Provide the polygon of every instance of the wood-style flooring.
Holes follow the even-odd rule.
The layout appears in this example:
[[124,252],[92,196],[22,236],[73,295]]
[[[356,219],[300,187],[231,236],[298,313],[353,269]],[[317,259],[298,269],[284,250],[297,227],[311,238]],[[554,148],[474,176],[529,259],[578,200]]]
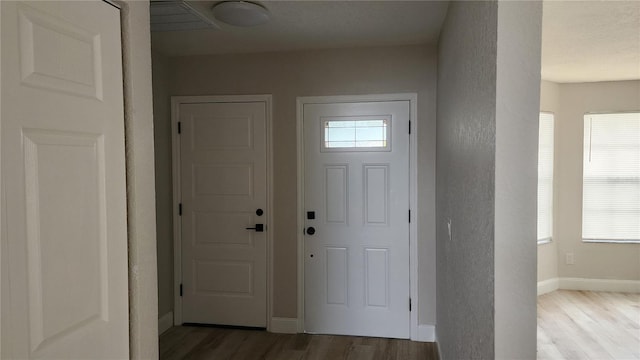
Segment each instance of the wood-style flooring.
[[195,327],[181,326],[172,328],[160,336],[160,359],[166,360],[181,359],[223,359],[246,360],[263,359],[286,360],[303,359],[336,360],[346,359],[361,360],[396,360],[407,359],[438,360],[435,343],[414,342],[406,340],[344,336],[296,334],[276,334],[258,330],[228,329],[209,327]]
[[632,294],[601,292],[559,290],[538,297],[538,325],[537,329],[538,337],[537,356],[538,360],[547,359],[578,359],[582,360],[595,359],[601,360],[610,359],[640,359],[640,294]]

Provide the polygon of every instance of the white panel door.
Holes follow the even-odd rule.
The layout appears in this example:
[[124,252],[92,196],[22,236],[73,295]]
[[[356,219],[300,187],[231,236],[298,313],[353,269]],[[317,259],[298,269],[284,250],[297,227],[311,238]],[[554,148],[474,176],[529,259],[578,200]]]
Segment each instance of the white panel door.
[[267,223],[266,200],[266,102],[204,102],[179,105],[180,137],[180,171],[182,211],[181,221],[182,241],[182,279],[183,283],[182,322],[259,327],[266,327],[266,235],[264,231]]
[[6,215],[2,233],[3,250],[8,252],[8,281],[2,281],[3,313],[9,318],[3,318],[2,358],[21,359],[123,359],[128,358],[128,282],[123,95],[119,10],[101,1],[64,2],[2,2],[1,40],[2,52],[2,179],[5,190],[1,201]]
[[305,228],[305,332],[316,333],[408,338],[410,329],[409,297],[410,291],[409,266],[409,123],[410,107],[407,101],[321,104],[305,104],[303,117],[305,154],[304,184]]

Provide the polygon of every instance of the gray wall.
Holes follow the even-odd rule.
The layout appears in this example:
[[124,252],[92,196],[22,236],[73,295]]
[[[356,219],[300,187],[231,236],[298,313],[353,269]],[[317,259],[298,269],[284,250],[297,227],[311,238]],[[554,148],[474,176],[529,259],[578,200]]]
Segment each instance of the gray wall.
[[494,280],[495,286],[495,359],[536,359],[537,244],[537,181],[538,129],[540,102],[541,39],[542,27],[542,1],[524,1],[520,2],[500,1],[498,5],[498,32],[496,93],[495,210]]
[[[438,339],[443,359],[489,358],[536,358],[536,244],[537,126],[539,109],[541,2],[451,2],[439,46],[437,150],[437,229]],[[451,221],[451,239],[446,225]]]
[[[307,96],[414,92],[418,93],[419,142],[418,157],[418,183],[419,281],[420,305],[418,309],[420,324],[435,324],[436,317],[435,288],[435,150],[436,51],[434,46],[412,46],[339,49],[310,51],[183,57],[169,59],[170,80],[169,93],[173,95],[273,94],[274,174],[274,293],[273,316],[293,318],[297,317],[297,267],[296,188],[297,184],[296,135],[296,96]],[[170,134],[161,129],[168,129],[169,115],[156,114],[156,155],[159,179],[158,184],[158,224],[170,224],[171,191],[166,182],[171,180],[167,173],[170,162]],[[159,228],[159,248],[167,248],[171,237]],[[173,304],[169,294],[160,294],[160,308],[167,309],[166,304]],[[163,269],[172,266],[159,252],[159,267]],[[165,274],[158,282],[167,283],[169,274]]]
[[[440,36],[438,63],[437,114],[437,274],[437,333],[442,359],[489,359],[494,357],[494,218],[496,79],[497,20],[497,2],[452,2]],[[451,240],[448,234],[447,223],[451,219]]]
[[[585,243],[581,241],[582,227],[582,179],[584,114],[594,112],[640,111],[640,81],[629,81],[564,84],[559,84],[559,110],[556,116],[555,127],[556,142],[555,155],[556,164],[555,173],[558,199],[554,213],[554,218],[558,252],[558,277],[633,280],[640,280],[640,244]],[[574,253],[575,265],[566,265],[564,255],[569,252]]]
[[[582,171],[584,114],[595,112],[640,111],[640,80],[626,81],[560,84],[546,81],[541,82],[541,110],[555,113],[554,192],[554,230],[552,243],[538,245],[538,281],[560,278],[611,279],[616,280],[640,280],[640,244],[585,243],[581,241],[582,213]],[[565,259],[566,253],[574,253],[575,265],[567,265]]]

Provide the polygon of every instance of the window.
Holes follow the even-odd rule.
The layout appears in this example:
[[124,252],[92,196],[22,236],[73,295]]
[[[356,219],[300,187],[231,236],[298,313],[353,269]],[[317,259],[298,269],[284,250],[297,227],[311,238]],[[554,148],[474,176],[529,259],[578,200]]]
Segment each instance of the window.
[[323,126],[322,137],[323,135],[322,147],[322,151],[390,151],[389,137],[390,129],[390,119],[358,118],[348,117],[350,118],[331,119],[322,121]]
[[553,178],[554,156],[554,115],[551,113],[540,113],[539,124],[538,172],[538,187],[537,202],[538,206],[537,219],[537,237],[538,243],[545,243],[551,241],[553,225]]
[[583,187],[583,202],[582,233],[583,241],[608,242],[640,242],[640,113],[617,113],[613,114],[589,114],[584,117]]

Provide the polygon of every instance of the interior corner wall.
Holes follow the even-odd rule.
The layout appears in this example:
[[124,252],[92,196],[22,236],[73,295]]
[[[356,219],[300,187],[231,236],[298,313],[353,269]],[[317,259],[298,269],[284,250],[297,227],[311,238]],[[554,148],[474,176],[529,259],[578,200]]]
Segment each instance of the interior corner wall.
[[161,54],[153,53],[152,57],[153,93],[155,170],[156,174],[155,181],[156,202],[157,206],[156,219],[157,245],[158,277],[158,313],[160,317],[172,311],[174,298],[173,293],[174,286],[173,279],[173,241],[172,180],[172,160],[171,108],[169,90],[169,60]]
[[[537,250],[538,257],[537,264],[537,282],[558,278],[558,240],[557,235],[560,224],[555,220],[553,223],[552,241],[547,243],[538,245]],[[556,83],[548,81],[541,81],[540,88],[540,111],[553,113],[555,117],[555,128],[558,128],[559,102],[559,93],[560,85]],[[554,177],[554,210],[558,210],[557,201],[560,194],[558,187],[557,177]],[[554,149],[557,149],[561,141],[558,136],[554,136]],[[559,171],[558,162],[554,160],[554,175]],[[554,212],[554,218],[559,215]]]
[[494,359],[494,227],[496,91],[497,24],[498,2],[450,2],[450,4],[440,37],[438,61],[437,114],[437,172],[436,199],[437,279],[437,334],[441,359]]
[[[418,195],[419,289],[420,303],[418,308],[419,324],[436,324],[435,195],[435,131],[436,91],[436,50],[432,45],[337,49],[247,54],[235,54],[168,58],[170,76],[169,93],[176,96],[199,95],[273,94],[274,220],[274,252],[273,317],[297,318],[297,203],[296,96],[348,95],[414,92],[418,94]],[[163,187],[158,189],[158,223],[170,223],[171,190],[159,183]],[[160,169],[170,167],[170,135],[162,135],[165,140],[158,140],[157,161]],[[157,116],[155,127],[168,128],[169,117]],[[171,241],[160,233],[159,242]],[[169,297],[160,304],[172,302]],[[159,176],[171,178],[159,171]]]
[[[554,211],[554,236],[557,240],[558,252],[558,277],[617,280],[640,280],[640,244],[583,243],[581,238],[582,228],[582,179],[584,115],[588,113],[634,111],[640,111],[640,80],[625,81],[559,84],[559,110],[556,116],[555,143],[555,181],[557,199]],[[566,253],[573,253],[575,265],[567,265],[564,260]]]
[[541,41],[542,27],[542,2],[530,1],[515,2],[509,1],[498,1],[498,27],[495,138],[495,254],[494,258],[495,312],[495,359],[536,359],[537,315],[537,235],[538,131],[540,100]]

